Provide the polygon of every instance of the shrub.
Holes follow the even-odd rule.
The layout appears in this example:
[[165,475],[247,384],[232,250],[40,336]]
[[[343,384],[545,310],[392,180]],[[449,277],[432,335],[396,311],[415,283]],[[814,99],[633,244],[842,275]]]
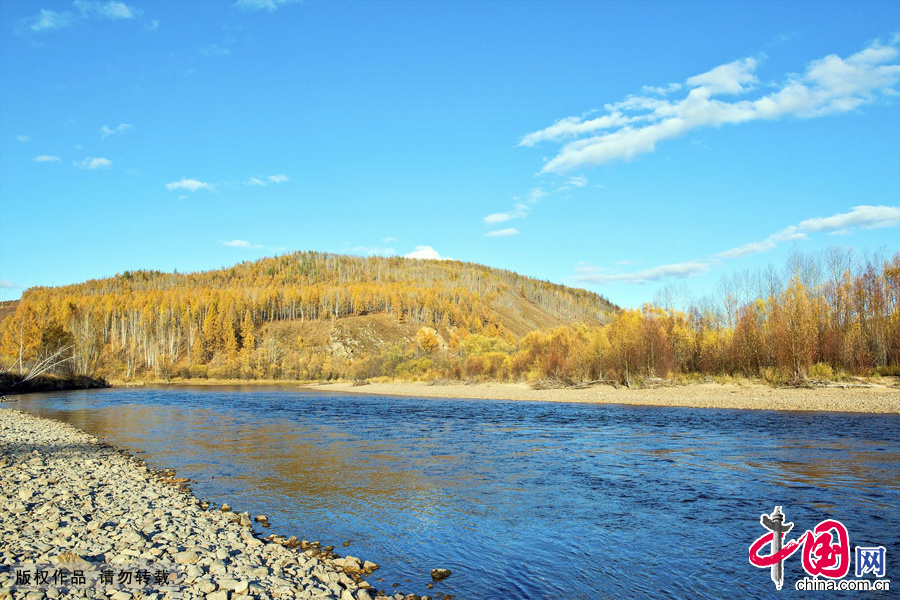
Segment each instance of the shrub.
[[831,366],[826,363],[818,362],[809,368],[809,377],[813,379],[830,380],[834,378],[834,371]]

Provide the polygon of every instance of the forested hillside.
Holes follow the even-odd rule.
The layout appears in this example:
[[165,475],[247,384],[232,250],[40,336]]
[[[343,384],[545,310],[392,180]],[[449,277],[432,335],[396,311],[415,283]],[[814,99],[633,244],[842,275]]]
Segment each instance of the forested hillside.
[[413,379],[611,381],[630,385],[649,377],[692,378],[697,375],[761,377],[773,383],[808,378],[828,379],[852,375],[900,374],[900,256],[858,258],[852,250],[833,248],[823,255],[794,255],[783,268],[733,274],[722,279],[715,297],[677,300],[672,292],[639,309],[619,310],[600,295],[470,263],[374,257],[366,258],[305,252],[240,264],[231,268],[191,274],[138,271],[72,286],[28,289],[20,302],[1,307],[7,316],[0,327],[0,360],[4,369],[17,373],[44,369],[124,380],[143,379],[363,379],[383,376]]
[[171,376],[316,379],[346,376],[353,362],[386,352],[404,354],[423,325],[428,327],[438,347],[445,348],[470,335],[479,334],[511,344],[530,331],[576,321],[596,325],[605,322],[615,307],[597,294],[470,263],[300,252],[206,272],[186,274],[137,271],[75,285],[27,289],[13,314],[4,321],[0,348],[7,370],[22,370],[56,354],[67,361],[60,366],[81,373],[124,379],[147,376],[167,379]]

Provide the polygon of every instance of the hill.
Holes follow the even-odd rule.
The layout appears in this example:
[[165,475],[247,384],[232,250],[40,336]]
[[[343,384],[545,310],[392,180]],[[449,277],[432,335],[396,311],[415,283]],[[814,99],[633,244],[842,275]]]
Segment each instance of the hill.
[[185,274],[131,270],[113,277],[53,288],[39,287],[26,290],[20,302],[5,308],[13,313],[3,321],[0,349],[8,368],[16,369],[54,355],[62,368],[117,379],[187,377],[222,377],[318,379],[364,373],[380,374],[385,361],[406,362],[412,355],[455,348],[468,337],[479,336],[503,347],[512,347],[529,332],[575,322],[600,326],[618,309],[598,294],[471,263],[383,257],[360,257],[311,252],[299,252],[210,271]]

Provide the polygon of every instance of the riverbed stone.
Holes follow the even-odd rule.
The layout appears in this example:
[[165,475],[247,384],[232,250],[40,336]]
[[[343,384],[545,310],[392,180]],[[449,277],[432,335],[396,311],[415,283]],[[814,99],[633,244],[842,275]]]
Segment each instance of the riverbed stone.
[[174,558],[175,562],[179,564],[192,564],[198,562],[199,558],[198,553],[191,551],[185,551],[174,554]]

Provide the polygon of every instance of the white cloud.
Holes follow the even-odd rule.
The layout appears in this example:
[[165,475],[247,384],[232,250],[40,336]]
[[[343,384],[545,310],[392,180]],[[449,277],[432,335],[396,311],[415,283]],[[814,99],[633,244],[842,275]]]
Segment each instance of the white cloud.
[[75,0],[74,5],[80,12],[82,16],[113,20],[134,18],[139,11],[129,6],[123,2],[115,1],[102,2],[98,1],[80,0]]
[[764,252],[776,248],[779,242],[803,240],[808,238],[807,234],[800,230],[799,226],[790,226],[771,235],[761,242],[752,242],[741,245],[715,255],[721,258],[737,258],[743,256]]
[[837,214],[830,217],[819,217],[805,220],[800,223],[799,227],[809,231],[819,232],[826,231],[841,231],[857,227],[867,229],[890,227],[900,224],[900,207],[860,205],[852,208],[850,212]]
[[98,169],[107,169],[112,165],[112,161],[108,159],[100,157],[87,157],[81,161],[73,161],[73,165],[79,168],[91,170]]
[[711,267],[711,263],[703,261],[669,264],[630,273],[607,274],[596,272],[588,272],[590,267],[581,266],[581,273],[575,276],[576,280],[585,283],[601,284],[608,283],[630,283],[641,284],[668,278],[685,278],[695,276],[707,272]]
[[[747,243],[713,255],[706,259],[669,265],[665,265],[631,273],[606,273],[607,269],[579,263],[575,270],[575,280],[586,283],[644,283],[666,278],[683,278],[703,273],[722,261],[764,252],[774,249],[782,242],[804,240],[808,239],[810,233],[829,232],[839,234],[846,233],[856,228],[870,229],[897,226],[900,222],[900,207],[863,205],[854,207],[850,212],[837,214],[829,217],[819,217],[801,221],[799,225],[791,225],[772,234],[762,241]],[[628,265],[630,261],[617,261],[616,266]]]
[[801,231],[800,227],[792,225],[777,232],[771,235],[769,239],[778,242],[801,240],[803,240],[808,238],[807,234]]
[[693,88],[703,88],[708,95],[725,94],[737,94],[748,91],[749,87],[758,82],[757,78],[753,73],[757,66],[757,61],[751,57],[716,67],[705,73],[691,77],[686,80],[687,86]]
[[583,187],[587,185],[588,181],[587,177],[581,176],[574,176],[569,179],[565,184],[569,186],[579,187]]
[[[515,219],[526,218],[532,209],[532,205],[536,204],[541,199],[549,194],[540,188],[533,188],[527,195],[525,199],[526,204],[518,203],[514,205],[513,210],[501,213],[493,213],[484,217],[484,222],[488,224],[495,224],[504,222]],[[513,200],[520,200],[520,196],[516,196]]]
[[398,238],[389,236],[382,239],[383,243],[387,244],[398,241]]
[[39,155],[34,158],[34,161],[39,163],[50,162],[59,162],[60,158],[56,156],[46,155]]
[[564,143],[558,153],[543,165],[542,173],[563,173],[573,169],[596,166],[617,160],[626,160],[655,150],[657,144],[699,128],[786,118],[814,118],[851,111],[882,98],[898,95],[897,85],[900,80],[900,66],[897,62],[899,38],[895,35],[887,46],[876,40],[862,50],[846,58],[832,55],[811,62],[803,74],[787,76],[775,91],[755,98],[724,100],[718,96],[745,95],[754,90],[757,79],[754,72],[760,62],[754,58],[747,58],[716,67],[686,80],[683,98],[666,99],[660,89],[651,89],[604,107],[607,114],[588,120],[578,117],[567,117],[542,130],[524,136],[519,144],[528,146],[546,141]]
[[255,11],[265,10],[271,12],[275,11],[278,7],[300,2],[303,0],[238,0],[233,6],[242,10]]
[[526,197],[526,201],[530,204],[534,204],[538,202],[542,198],[548,195],[547,193],[540,188],[533,188]]
[[283,174],[254,177],[250,177],[248,181],[245,183],[246,185],[265,186],[271,183],[281,183],[289,181],[289,178]]
[[670,83],[665,87],[643,86],[642,89],[642,93],[647,94],[653,94],[663,96],[665,96],[673,92],[681,89],[682,85],[678,83]]
[[778,245],[770,238],[767,239],[760,242],[752,242],[741,245],[715,255],[724,258],[732,258],[764,252],[775,248]]
[[497,230],[486,233],[485,235],[489,237],[505,237],[519,234],[518,230],[514,228],[504,228],[506,229]]
[[20,286],[8,280],[0,279],[0,289],[5,289],[9,290],[18,288],[22,286]]
[[105,125],[101,129],[101,139],[104,139],[110,135],[127,133],[126,132],[133,129],[133,125],[123,123],[112,129]]
[[532,207],[522,204],[515,204],[513,210],[505,213],[493,213],[483,218],[484,222],[488,224],[494,224],[508,221],[514,219],[525,218],[529,213]]
[[222,242],[224,246],[243,249],[258,249],[263,247],[260,245],[254,245],[247,241],[238,239]]
[[544,141],[551,141],[555,142],[605,129],[610,129],[623,126],[633,120],[617,112],[611,114],[585,121],[580,117],[568,117],[559,120],[552,125],[542,130],[525,135],[520,141],[519,146],[533,146]]
[[25,135],[18,135],[16,138],[18,142],[24,143],[32,140],[31,136]]
[[30,29],[35,32],[42,32],[67,27],[72,23],[73,15],[68,12],[59,12],[43,9],[37,15],[31,18]]
[[183,189],[191,192],[195,192],[201,189],[212,190],[213,186],[211,184],[194,179],[188,178],[183,178],[179,181],[173,182],[165,184],[166,189],[170,190]]
[[415,250],[403,256],[406,258],[438,260],[453,260],[449,257],[442,257],[432,246],[416,246]]
[[72,5],[75,11],[55,11],[43,9],[36,15],[25,20],[25,22],[31,31],[39,33],[72,26],[80,22],[91,20],[124,20],[133,19],[142,14],[141,10],[119,1],[109,1],[105,2],[88,0],[76,0]]
[[217,44],[211,44],[201,48],[201,53],[208,57],[213,58],[224,58],[230,54],[230,49],[222,47]]

